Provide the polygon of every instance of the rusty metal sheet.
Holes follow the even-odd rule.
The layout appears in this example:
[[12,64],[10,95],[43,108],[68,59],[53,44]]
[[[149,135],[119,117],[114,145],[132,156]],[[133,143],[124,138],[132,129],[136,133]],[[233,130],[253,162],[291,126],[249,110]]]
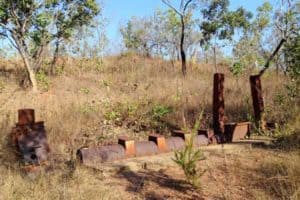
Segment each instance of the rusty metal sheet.
[[243,122],[239,123],[226,123],[225,126],[225,132],[226,142],[231,142],[238,141],[242,139],[245,139],[245,137],[250,135],[250,131],[251,123],[249,122]]

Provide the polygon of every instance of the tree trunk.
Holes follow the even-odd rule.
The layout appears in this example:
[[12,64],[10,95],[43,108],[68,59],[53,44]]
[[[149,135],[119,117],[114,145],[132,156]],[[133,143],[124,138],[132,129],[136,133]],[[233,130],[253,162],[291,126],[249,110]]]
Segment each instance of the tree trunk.
[[217,64],[216,51],[216,47],[214,44],[213,48],[214,60],[214,66],[215,72],[216,74],[218,70],[217,69]]
[[38,88],[37,81],[35,75],[35,73],[28,59],[24,56],[22,56],[24,61],[25,67],[26,67],[29,79],[32,85],[32,89],[34,93],[38,92]]
[[182,70],[183,76],[185,76],[187,72],[185,71],[187,70],[186,67],[186,55],[184,49],[184,43],[185,33],[185,29],[184,16],[181,16],[181,23],[182,27],[181,32],[180,50],[181,56],[182,66]]
[[57,41],[55,47],[55,49],[53,57],[51,64],[51,67],[50,71],[51,75],[54,75],[55,71],[55,66],[58,58],[59,52],[59,41]]

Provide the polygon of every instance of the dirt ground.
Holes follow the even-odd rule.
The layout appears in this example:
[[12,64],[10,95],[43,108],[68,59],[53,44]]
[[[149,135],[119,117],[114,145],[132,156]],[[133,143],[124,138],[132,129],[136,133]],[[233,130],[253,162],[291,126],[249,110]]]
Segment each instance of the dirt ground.
[[[200,187],[196,189],[186,183],[184,177],[183,171],[172,161],[173,153],[170,153],[157,156],[130,159],[111,163],[101,166],[99,170],[103,173],[104,179],[104,184],[112,186],[116,190],[126,194],[124,199],[213,199],[271,199],[278,198],[280,195],[276,197],[276,192],[272,193],[272,189],[269,194],[266,190],[265,174],[263,173],[264,157],[272,157],[282,159],[282,160],[292,158],[287,153],[274,151],[246,144],[227,144],[224,146],[215,146],[203,148],[204,159],[198,163],[198,169],[201,175],[200,180]],[[118,198],[123,199],[123,195]]]

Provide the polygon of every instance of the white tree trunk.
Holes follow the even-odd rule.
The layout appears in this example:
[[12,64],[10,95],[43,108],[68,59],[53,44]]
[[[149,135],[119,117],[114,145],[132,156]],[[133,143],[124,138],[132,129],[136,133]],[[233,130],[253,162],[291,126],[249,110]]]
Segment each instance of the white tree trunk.
[[24,62],[26,68],[29,76],[30,81],[32,85],[32,90],[34,93],[38,92],[38,88],[37,81],[35,75],[35,73],[27,57],[23,55],[22,55]]

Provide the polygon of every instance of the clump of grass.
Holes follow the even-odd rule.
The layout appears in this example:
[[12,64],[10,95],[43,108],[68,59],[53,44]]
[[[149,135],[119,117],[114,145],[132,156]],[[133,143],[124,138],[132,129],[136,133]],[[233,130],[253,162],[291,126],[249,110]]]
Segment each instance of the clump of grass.
[[3,93],[1,92],[5,89],[5,85],[4,82],[0,80],[0,93]]
[[152,118],[156,120],[159,120],[166,115],[172,112],[174,110],[169,106],[163,105],[157,104],[159,105],[155,105],[152,110]]
[[262,181],[263,185],[265,191],[271,195],[275,199],[293,199],[295,200],[300,198],[300,189],[299,191],[300,183],[300,160],[298,154],[291,154],[290,156],[284,159],[275,157],[268,159],[261,165],[260,169],[264,177],[261,181]]

